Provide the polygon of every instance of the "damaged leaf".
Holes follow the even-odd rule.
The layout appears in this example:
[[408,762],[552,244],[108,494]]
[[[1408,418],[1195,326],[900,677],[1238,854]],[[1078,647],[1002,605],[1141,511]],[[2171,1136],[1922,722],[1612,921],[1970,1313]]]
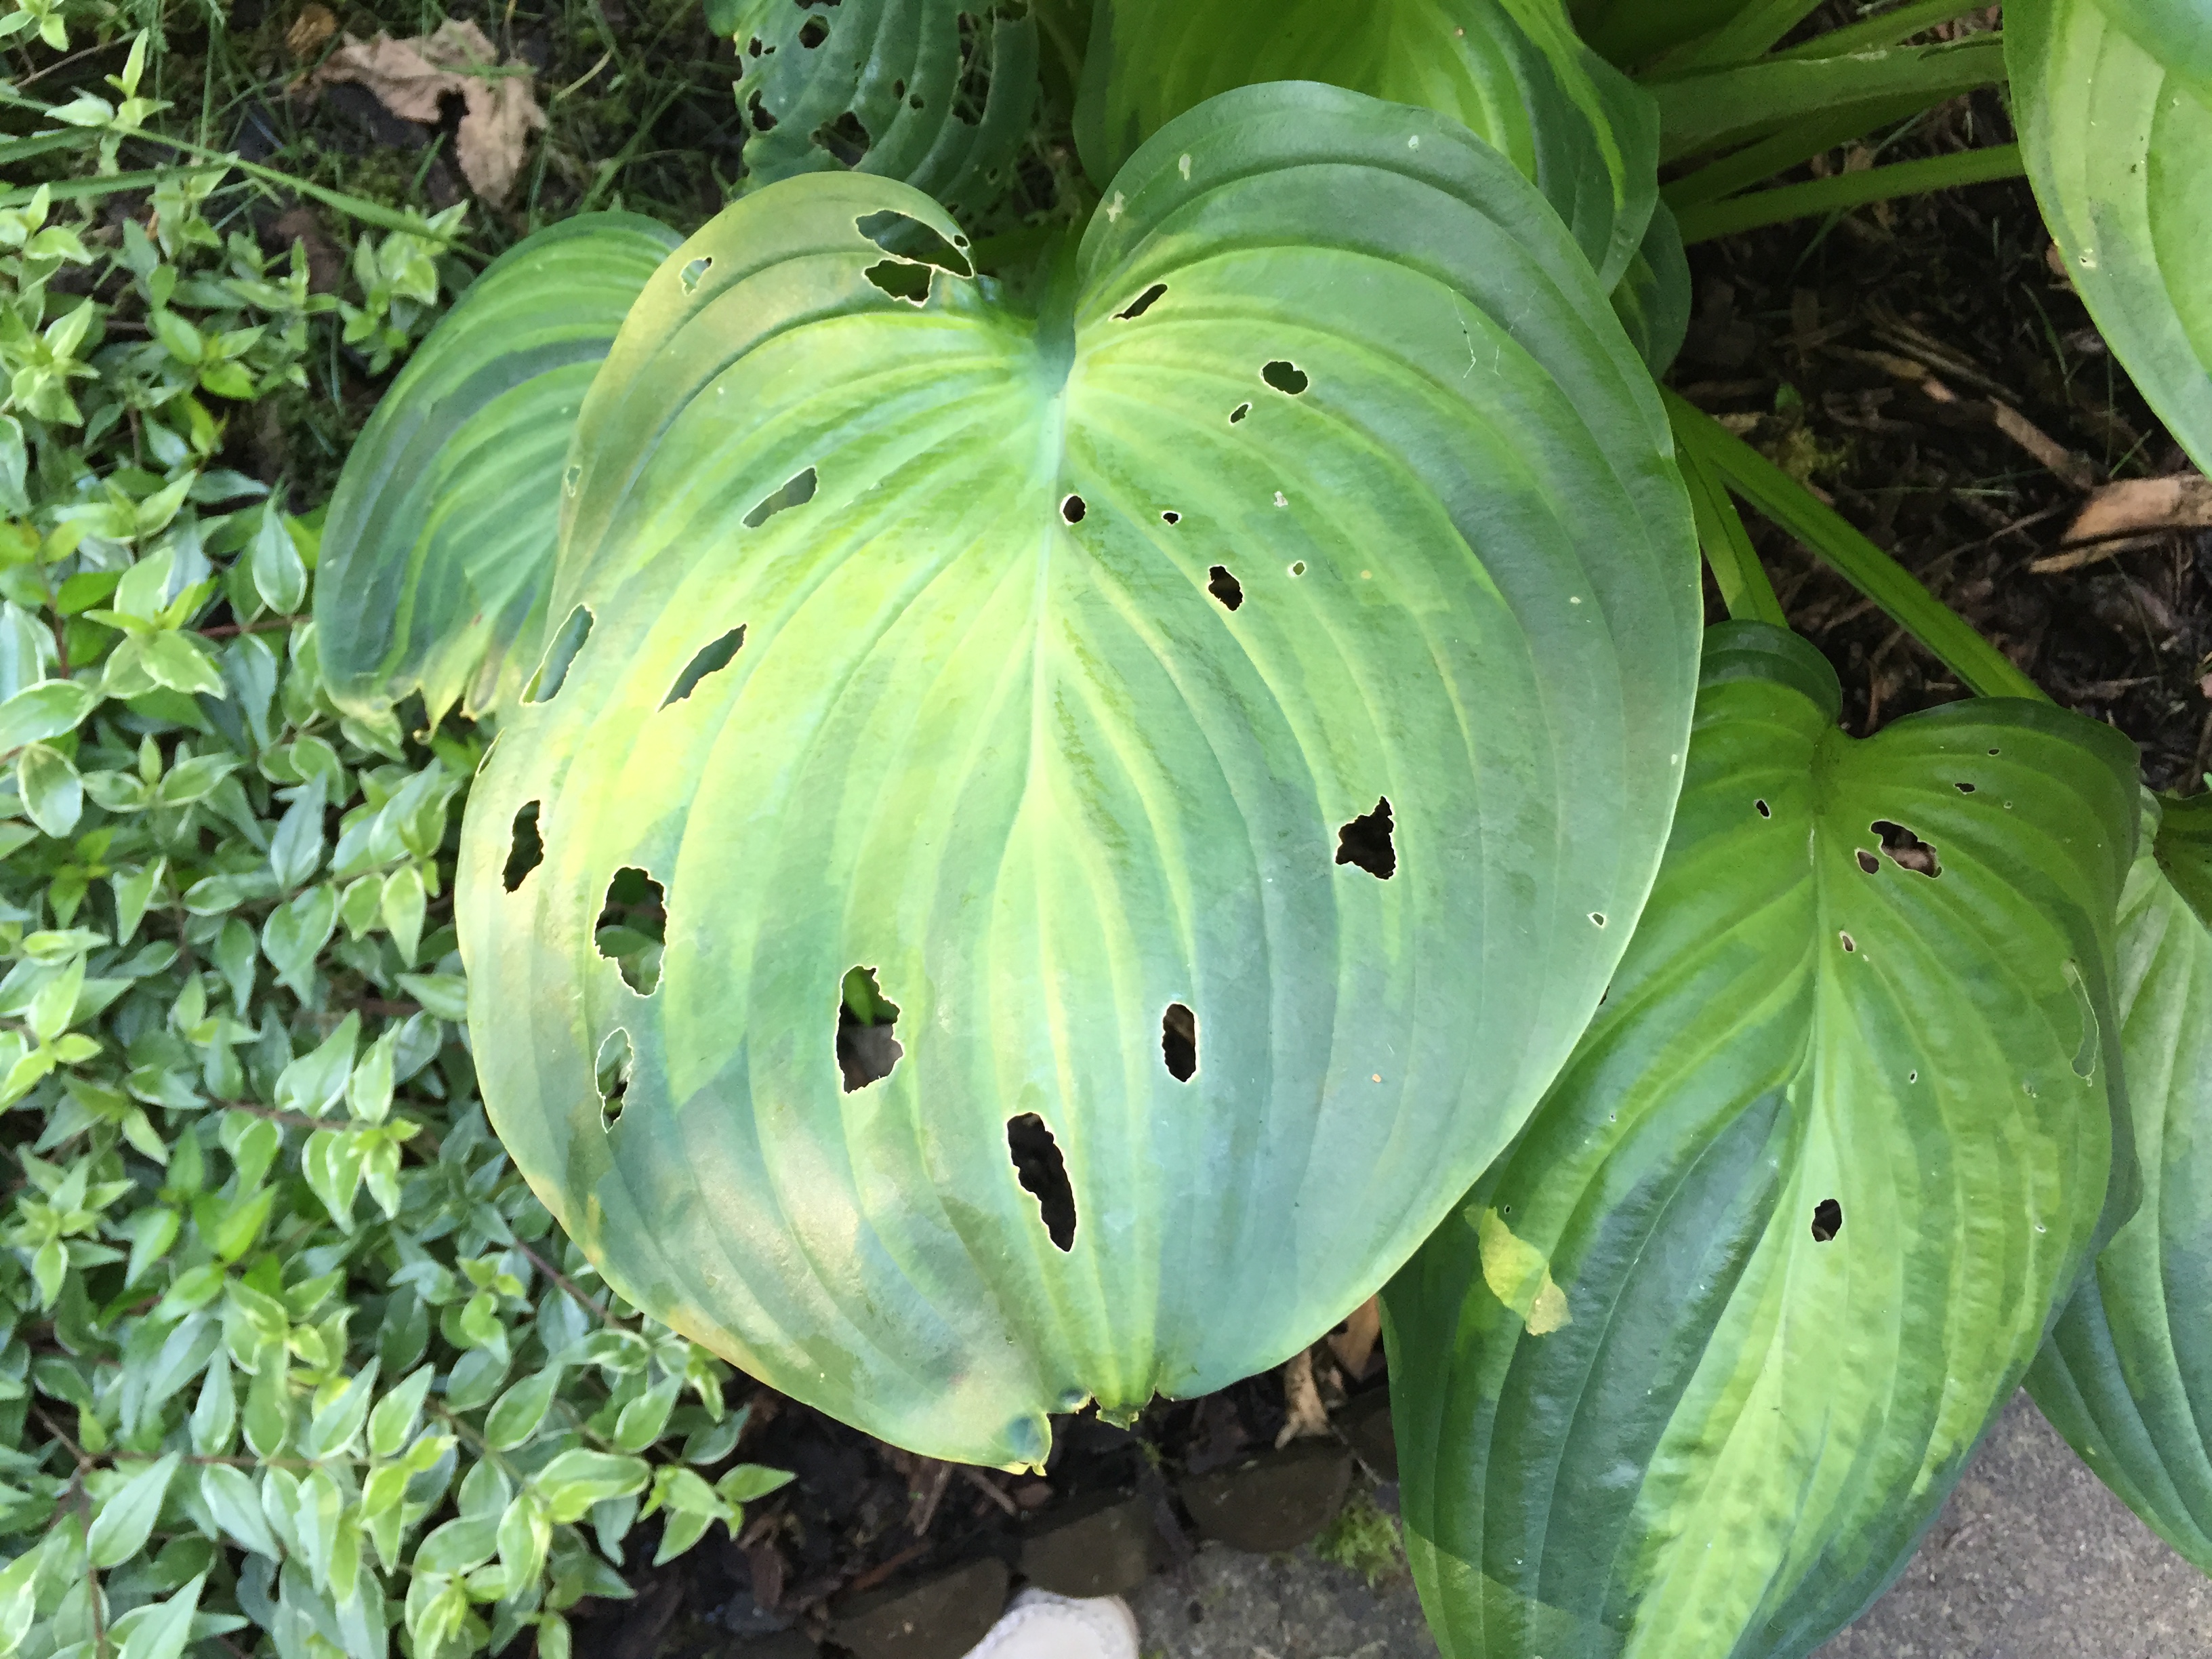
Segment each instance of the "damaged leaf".
[[466,105],[456,137],[456,153],[464,177],[478,197],[495,204],[505,202],[523,165],[529,136],[546,125],[535,98],[532,68],[520,62],[501,62],[498,50],[474,21],[447,21],[429,35],[396,40],[382,32],[366,43],[349,34],[308,80],[311,88],[342,82],[362,84],[397,117],[434,126],[441,119],[441,99],[457,93]]

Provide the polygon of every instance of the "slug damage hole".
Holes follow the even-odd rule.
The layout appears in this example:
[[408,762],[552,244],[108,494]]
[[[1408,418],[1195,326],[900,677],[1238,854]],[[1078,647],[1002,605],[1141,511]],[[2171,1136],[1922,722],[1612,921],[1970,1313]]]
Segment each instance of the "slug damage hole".
[[861,216],[854,221],[857,231],[884,251],[895,257],[933,266],[963,278],[973,276],[975,269],[967,258],[933,228],[897,210],[885,210]]
[[766,108],[762,94],[757,90],[750,94],[747,103],[747,112],[751,125],[757,131],[765,132],[772,130],[778,125],[776,117]]
[[1078,494],[1070,494],[1065,497],[1060,504],[1060,510],[1064,521],[1070,525],[1082,523],[1086,513],[1086,505],[1083,498]]
[[1955,790],[1963,794],[1970,794],[1976,792],[1976,786],[1971,782],[1964,781],[1959,781],[1954,784]]
[[1021,1186],[1036,1199],[1046,1231],[1054,1246],[1064,1253],[1071,1251],[1077,1223],[1076,1206],[1062,1156],[1050,1131],[1036,1113],[1024,1113],[1008,1120],[1007,1136],[1011,1156]]
[[544,850],[539,828],[542,803],[533,799],[519,809],[513,819],[510,851],[502,872],[505,890],[513,894],[544,860]]
[[634,1066],[635,1054],[630,1037],[625,1029],[617,1027],[601,1043],[595,1060],[595,1088],[602,1103],[602,1128],[611,1130],[621,1115]]
[[1771,819],[1772,816],[1771,809],[1765,799],[1757,799],[1754,803],[1756,811],[1763,819]]
[[1382,880],[1392,878],[1396,866],[1392,808],[1387,798],[1380,798],[1371,812],[1355,817],[1340,827],[1334,862],[1339,865],[1352,865]]
[[1179,1083],[1189,1083],[1197,1068],[1197,1043],[1195,1014],[1188,1006],[1177,1001],[1168,1006],[1162,1020],[1162,1053],[1167,1071]]
[[1252,406],[1248,401],[1238,404],[1231,413],[1228,418],[1231,424],[1239,423],[1247,416]]
[[1225,609],[1233,612],[1240,607],[1243,596],[1240,583],[1224,565],[1217,564],[1211,567],[1209,573],[1208,591]]
[[1118,320],[1133,320],[1139,317],[1167,293],[1167,284],[1157,283],[1148,288],[1124,309],[1115,315]]
[[1844,953],[1855,953],[1856,949],[1854,939],[1847,931],[1839,932],[1839,939]]
[[857,167],[865,158],[873,140],[854,111],[848,109],[814,130],[809,136],[810,144],[830,155],[839,165],[848,169]]
[[1291,396],[1302,395],[1308,388],[1310,383],[1309,375],[1286,359],[1268,362],[1262,368],[1261,378],[1270,387]]
[[664,709],[689,697],[702,680],[727,666],[743,645],[745,629],[741,624],[700,649],[676,679],[659,707]]
[[1827,1243],[1838,1236],[1844,1223],[1840,1203],[1832,1197],[1821,1200],[1815,1206],[1811,1224],[1811,1234],[1816,1243]]
[[640,996],[651,996],[658,988],[666,923],[665,890],[642,868],[625,866],[612,876],[592,934],[596,953],[615,962],[625,984]]
[[927,303],[934,272],[930,266],[896,258],[887,258],[863,270],[865,279],[890,297],[920,307]]
[[808,503],[815,495],[818,483],[816,468],[809,466],[763,499],[744,517],[743,523],[747,529],[758,529],[778,513]]
[[1921,840],[1912,830],[1887,820],[1875,820],[1869,827],[1881,838],[1881,852],[1905,869],[1931,878],[1940,877],[1942,871],[1934,846]]
[[712,268],[714,261],[710,255],[692,258],[680,270],[679,279],[685,294],[689,295],[695,293],[699,283]]
[[798,43],[802,48],[811,50],[819,47],[829,37],[830,31],[828,22],[820,17],[809,18],[803,25],[797,38]]
[[1856,862],[1863,872],[1871,875],[1878,873],[1880,867],[1880,859],[1874,854],[1863,848],[1855,849]]
[[1159,514],[1164,524],[1172,526],[1180,523],[1182,516],[1179,512],[1171,509],[1164,511]]
[[842,980],[835,1050],[844,1092],[852,1093],[890,1075],[902,1055],[903,1047],[892,1034],[902,1010],[882,994],[874,969],[855,964]]
[[590,608],[580,604],[572,610],[552,639],[522,701],[527,703],[548,702],[561,690],[572,664],[591,633],[594,618]]

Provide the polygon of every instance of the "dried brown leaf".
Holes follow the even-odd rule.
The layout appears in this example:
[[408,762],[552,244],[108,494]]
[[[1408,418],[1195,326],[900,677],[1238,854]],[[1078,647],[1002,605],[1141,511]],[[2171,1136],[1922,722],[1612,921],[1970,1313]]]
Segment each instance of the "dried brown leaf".
[[466,106],[457,133],[456,152],[463,174],[479,198],[497,204],[509,194],[523,164],[529,135],[546,125],[532,90],[532,71],[527,64],[501,63],[497,49],[474,22],[447,21],[431,35],[398,40],[382,33],[366,43],[349,35],[309,80],[313,87],[345,81],[365,86],[394,116],[433,125],[440,120],[440,100],[450,94],[459,94]]

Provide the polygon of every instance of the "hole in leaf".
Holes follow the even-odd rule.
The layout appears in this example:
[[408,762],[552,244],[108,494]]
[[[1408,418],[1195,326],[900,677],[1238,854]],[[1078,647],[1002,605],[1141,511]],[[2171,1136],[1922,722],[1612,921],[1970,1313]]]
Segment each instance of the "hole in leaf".
[[1881,851],[1904,868],[1930,878],[1940,877],[1942,871],[1936,848],[1904,826],[1883,819],[1872,822],[1870,828],[1881,837]]
[[1999,756],[2001,751],[1999,748],[1992,747],[1987,752],[1990,757],[1994,757]]
[[1597,927],[1603,928],[1607,924],[1607,918],[1604,913],[1594,911],[1589,914],[1589,919]]
[[1908,1072],[1908,1084],[1917,1084],[1917,1068]]
[[776,514],[809,502],[816,492],[817,479],[816,470],[810,466],[764,498],[745,515],[743,523],[747,529],[757,529]]
[[925,100],[918,93],[909,99],[909,107],[918,112],[922,110],[926,107]]
[[1761,817],[1771,819],[1772,813],[1768,803],[1762,798],[1754,802],[1756,811]]
[[1292,396],[1303,394],[1310,386],[1310,379],[1304,372],[1286,360],[1277,360],[1267,362],[1261,371],[1263,380],[1273,388]]
[[595,1060],[595,1089],[602,1102],[603,1127],[611,1129],[620,1117],[634,1066],[634,1048],[627,1030],[617,1026],[601,1043]]
[[892,93],[895,99],[902,99],[905,96],[906,89],[905,83],[902,79],[894,80]]
[[1847,953],[1856,952],[1856,942],[1848,932],[1839,932],[1839,937],[1843,950]]
[[749,118],[756,131],[764,132],[773,130],[778,125],[776,117],[765,107],[761,93],[757,90],[750,97],[747,106]]
[[829,26],[825,21],[818,17],[809,19],[802,27],[798,36],[798,42],[803,48],[812,49],[819,46],[829,38]]
[[615,961],[624,983],[641,996],[651,996],[658,987],[666,919],[665,889],[642,868],[625,866],[612,876],[593,933],[594,946],[599,955]]
[[897,210],[884,210],[860,216],[854,222],[859,233],[893,256],[933,265],[964,278],[973,276],[973,268],[967,258],[931,227]]
[[1209,571],[1208,590],[1227,610],[1233,611],[1240,607],[1243,597],[1241,586],[1235,576],[1223,565],[1216,564]]
[[905,1051],[892,1033],[902,1010],[882,994],[878,983],[875,969],[857,965],[848,970],[842,981],[835,1049],[844,1092],[851,1093],[889,1076]]
[[563,481],[565,492],[572,496],[575,494],[580,480],[581,465],[572,464],[565,469]]
[[864,160],[872,143],[872,137],[854,111],[848,110],[815,129],[808,140],[813,147],[826,153],[844,167],[855,167]]
[[548,702],[560,691],[574,659],[587,639],[593,624],[593,614],[586,605],[579,605],[573,609],[554,636],[523,700],[529,704]]
[[1121,312],[1115,313],[1118,320],[1131,320],[1139,317],[1167,292],[1167,284],[1156,283],[1148,288]]
[[1954,783],[1954,787],[1958,792],[1963,794],[1970,794],[1976,792],[1976,786],[1971,782],[1961,781]]
[[1071,1250],[1077,1222],[1076,1206],[1062,1156],[1050,1131],[1036,1113],[1024,1113],[1008,1120],[1007,1134],[1011,1155],[1021,1186],[1036,1198],[1046,1230],[1054,1245],[1064,1253]]
[[544,847],[539,830],[541,803],[534,799],[524,805],[516,813],[513,822],[510,853],[503,872],[504,888],[509,893],[516,891],[528,875],[544,861]]
[[1229,417],[1230,424],[1240,423],[1250,411],[1251,404],[1248,402],[1240,404],[1231,412]]
[[711,256],[702,256],[689,261],[679,271],[679,279],[686,295],[695,293],[700,282],[711,269],[714,262]]
[[1812,1237],[1818,1243],[1828,1242],[1838,1235],[1843,1224],[1842,1210],[1839,1202],[1832,1197],[1820,1200],[1815,1206],[1811,1225]]
[[1855,855],[1857,864],[1863,872],[1869,874],[1878,873],[1880,867],[1879,858],[1874,854],[1862,848],[1856,850]]
[[663,709],[688,698],[702,678],[727,666],[744,643],[744,629],[742,626],[729,631],[700,649],[694,656],[673,684],[659,706]]
[[1071,494],[1065,497],[1060,505],[1060,513],[1065,521],[1072,525],[1081,522],[1085,516],[1086,506],[1082,497],[1076,494]]
[[1304,561],[1295,561],[1288,568],[1289,574],[1293,577],[1302,577],[1307,568]]
[[1391,805],[1386,798],[1380,798],[1371,812],[1356,817],[1340,827],[1334,863],[1354,866],[1382,880],[1392,877],[1396,866]]
[[934,273],[930,266],[896,258],[887,258],[866,269],[863,273],[866,280],[889,295],[919,306],[927,302]]
[[1162,1023],[1162,1050],[1167,1071],[1179,1082],[1189,1082],[1197,1067],[1196,1026],[1194,1011],[1178,1001],[1167,1006]]
[[1163,522],[1171,526],[1179,524],[1182,514],[1173,510],[1165,510],[1160,515]]

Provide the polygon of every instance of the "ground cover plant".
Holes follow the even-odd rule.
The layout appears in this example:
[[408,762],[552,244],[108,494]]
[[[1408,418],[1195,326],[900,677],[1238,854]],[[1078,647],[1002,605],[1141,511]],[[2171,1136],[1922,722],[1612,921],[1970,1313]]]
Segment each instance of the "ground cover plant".
[[[1880,1592],[2023,1371],[2093,1467],[2203,1564],[2192,1339],[2206,903],[2201,800],[2144,796],[2128,744],[2069,712],[1777,461],[1655,380],[1727,322],[1693,317],[1684,246],[1973,180],[2032,174],[2068,274],[2159,418],[2204,461],[2203,273],[2188,260],[2206,26],[2193,9],[2016,3],[2001,37],[1975,9],[1413,7],[795,5],[763,1],[647,22],[694,51],[660,89],[605,16],[544,25],[637,120],[597,165],[564,89],[496,185],[464,88],[400,191],[239,107],[293,153],[226,155],[211,113],[240,50],[222,28],[19,8],[8,157],[52,177],[3,196],[9,293],[0,472],[9,543],[6,1067],[15,1154],[9,1528],[27,1546],[0,1574],[0,1644],[144,1657],[202,1642],[304,1653],[562,1651],[580,1599],[614,1596],[632,1528],[669,1560],[784,1478],[742,1457],[729,1365],[932,1460],[1041,1468],[1071,1411],[1115,1423],[1281,1363],[1391,1279],[1383,1302],[1411,1557],[1439,1641],[1460,1654],[1806,1652]],[[1789,630],[1737,500],[1814,550],[1975,695],[1852,739],[1835,671]],[[2022,142],[1767,181],[2007,77]],[[304,13],[260,26],[330,100],[341,43]],[[117,47],[112,79],[35,84],[76,29]],[[257,409],[321,434],[324,466],[295,441],[240,471]],[[425,194],[448,137],[479,203]],[[669,166],[645,147],[665,119],[712,166]],[[198,125],[171,114],[190,52],[203,52]],[[1698,553],[1729,620],[1700,632]],[[363,427],[359,384],[404,364]]]

